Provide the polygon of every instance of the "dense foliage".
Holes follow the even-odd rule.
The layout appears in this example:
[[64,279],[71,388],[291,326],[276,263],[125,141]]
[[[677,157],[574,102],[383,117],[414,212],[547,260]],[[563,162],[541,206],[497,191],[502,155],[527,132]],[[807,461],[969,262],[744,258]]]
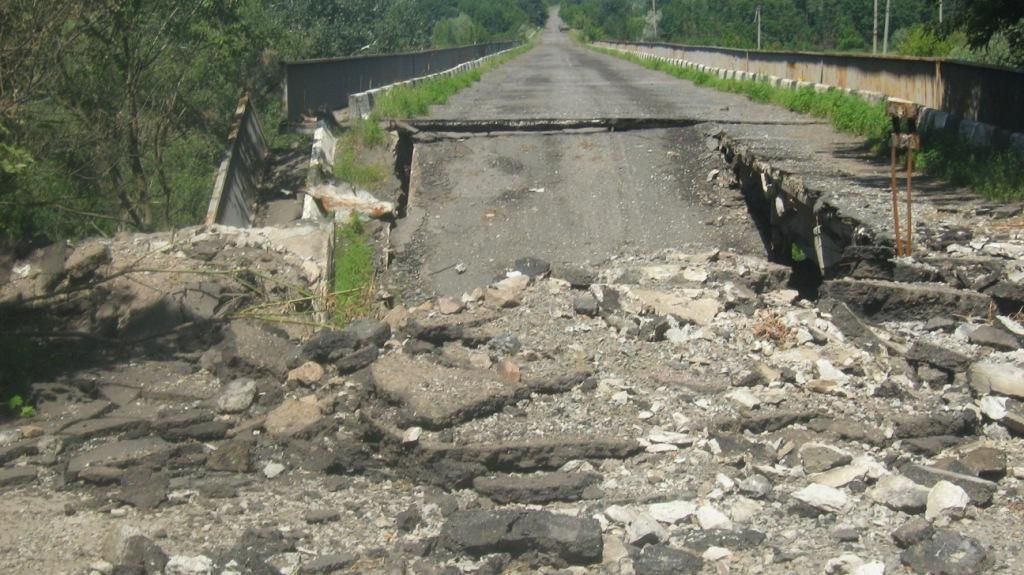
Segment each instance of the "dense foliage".
[[[562,18],[587,37],[632,40],[660,40],[687,44],[753,48],[757,47],[757,26],[755,15],[760,6],[762,17],[762,45],[763,49],[870,51],[873,44],[874,22],[874,2],[870,0],[653,0],[562,0]],[[889,48],[894,52],[919,56],[944,56],[1024,67],[1024,3],[1019,0],[891,0]],[[878,51],[883,48],[885,0],[879,0]]]
[[245,90],[252,91],[271,134],[280,115],[278,90],[281,60],[404,51],[519,37],[546,19],[544,0],[177,0],[68,0],[58,3],[29,0],[0,0],[0,239],[60,239],[127,229],[151,230],[197,223],[203,214],[238,96]]

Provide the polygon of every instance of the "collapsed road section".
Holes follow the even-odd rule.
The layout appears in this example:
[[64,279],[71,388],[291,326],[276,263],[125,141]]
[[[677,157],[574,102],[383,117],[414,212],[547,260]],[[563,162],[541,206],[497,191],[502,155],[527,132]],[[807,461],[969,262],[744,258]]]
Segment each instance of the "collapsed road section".
[[[1021,355],[1024,272],[1019,215],[924,186],[915,258],[896,258],[870,213],[877,212],[873,167],[840,155],[857,145],[797,116],[696,89],[569,46],[554,20],[540,47],[437,111],[446,122],[397,128],[395,220],[374,227],[393,242],[390,283],[401,292],[385,313],[340,327],[319,324],[325,227],[293,224],[279,230],[198,228],[157,236],[128,236],[39,251],[17,265],[0,298],[4,321],[46,320],[47,331],[26,332],[19,365],[39,372],[30,391],[35,417],[0,424],[0,570],[6,573],[284,574],[324,573],[764,574],[1015,573],[1021,555],[1024,466],[1024,359]],[[786,242],[790,214],[820,214],[834,208],[840,257],[816,299],[801,296],[798,269],[765,258],[813,259],[807,240]],[[346,202],[366,198],[346,188]]]

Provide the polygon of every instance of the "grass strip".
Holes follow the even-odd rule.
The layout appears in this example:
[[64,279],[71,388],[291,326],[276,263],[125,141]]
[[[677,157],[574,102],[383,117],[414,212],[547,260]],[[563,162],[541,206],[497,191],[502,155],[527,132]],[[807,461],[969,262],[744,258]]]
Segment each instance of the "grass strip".
[[[646,68],[666,73],[678,78],[721,91],[743,94],[753,101],[780,106],[792,111],[828,119],[836,130],[865,138],[873,151],[887,154],[891,122],[882,103],[872,103],[840,90],[816,92],[811,86],[794,90],[774,86],[765,80],[745,80],[723,79],[713,74],[659,60],[649,60],[630,53],[589,46],[592,50],[632,62]],[[915,167],[930,175],[947,180],[956,185],[966,187],[986,198],[1006,202],[1024,200],[1024,152],[1014,149],[974,148],[959,138],[942,135],[925,137],[923,152],[915,157]]]
[[354,320],[369,315],[371,308],[374,274],[373,249],[365,236],[363,224],[358,215],[354,214],[346,223],[337,225],[334,258],[334,309],[332,314],[334,323],[343,326]]
[[445,104],[451,96],[479,81],[484,74],[523,54],[535,45],[531,42],[515,48],[482,62],[480,66],[457,73],[435,77],[413,84],[397,86],[383,93],[377,99],[370,115],[371,122],[389,119],[406,119],[427,114],[431,105]]

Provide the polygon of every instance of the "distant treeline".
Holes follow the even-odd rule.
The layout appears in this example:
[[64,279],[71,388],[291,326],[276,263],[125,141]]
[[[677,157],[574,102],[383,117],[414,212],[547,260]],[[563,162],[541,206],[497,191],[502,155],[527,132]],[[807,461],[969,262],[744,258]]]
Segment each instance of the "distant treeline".
[[236,101],[244,89],[252,92],[272,135],[280,115],[278,90],[282,60],[395,52],[519,38],[546,20],[545,0],[218,0],[67,0],[60,2],[5,0],[0,3],[0,242],[38,238],[60,239],[130,230],[155,230],[198,223],[205,209]]
[[[871,0],[653,0],[562,0],[561,17],[588,37],[627,40],[659,40],[686,44],[750,48],[757,47],[757,14],[760,9],[762,47],[769,50],[872,51],[875,3]],[[1024,66],[1024,0],[891,0],[889,47],[891,52],[919,56],[942,56],[1006,65]],[[887,0],[878,0],[878,52],[884,44],[884,22]]]

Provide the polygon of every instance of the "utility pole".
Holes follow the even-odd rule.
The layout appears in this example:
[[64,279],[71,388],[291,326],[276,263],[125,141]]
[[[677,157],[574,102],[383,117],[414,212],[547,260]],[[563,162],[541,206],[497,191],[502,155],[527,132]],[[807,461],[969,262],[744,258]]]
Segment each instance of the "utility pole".
[[943,8],[944,8],[943,4],[944,4],[943,0],[939,0],[939,24],[941,25],[943,22]]
[[886,0],[886,8],[884,25],[883,42],[883,54],[887,54],[888,50],[888,45],[890,26],[891,4],[891,0]]
[[656,4],[656,0],[652,0],[652,14],[654,33],[654,39],[657,40],[658,38],[658,20]]
[[874,0],[873,25],[873,32],[872,53],[877,55],[878,33],[878,0]]
[[761,51],[762,43],[761,39],[762,37],[761,31],[762,13],[762,9],[761,5],[756,6],[755,18],[757,25],[757,49]]

